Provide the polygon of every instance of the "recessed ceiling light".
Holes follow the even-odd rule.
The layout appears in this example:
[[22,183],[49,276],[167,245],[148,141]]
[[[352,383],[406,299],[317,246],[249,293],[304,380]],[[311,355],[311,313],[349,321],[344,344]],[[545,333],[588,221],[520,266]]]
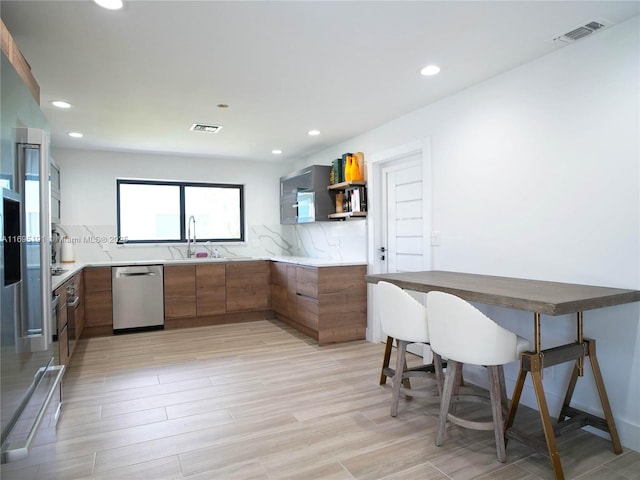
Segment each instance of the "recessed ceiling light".
[[421,71],[422,76],[432,76],[438,74],[440,71],[440,67],[439,67],[435,65],[427,65],[429,66],[425,66]]
[[283,151],[279,149],[273,149],[272,152],[272,154],[277,155],[279,155],[283,153]]
[[71,104],[65,101],[60,100],[56,100],[51,102],[53,106],[63,109],[67,109],[71,107]]
[[83,136],[83,134],[79,132],[72,132],[68,133],[69,136],[75,138],[82,138]]
[[316,136],[320,134],[320,131],[315,129],[308,131],[308,135],[312,136]]
[[95,3],[102,7],[106,9],[113,10],[117,10],[122,8],[123,4],[122,0],[94,0]]

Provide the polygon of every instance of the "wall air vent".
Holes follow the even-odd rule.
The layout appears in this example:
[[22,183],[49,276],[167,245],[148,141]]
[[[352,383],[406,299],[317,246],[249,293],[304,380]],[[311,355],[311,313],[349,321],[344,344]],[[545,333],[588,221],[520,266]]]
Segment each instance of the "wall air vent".
[[568,32],[555,37],[552,42],[558,46],[564,46],[572,43],[608,26],[610,23],[603,20],[593,20],[585,24],[577,27]]
[[190,128],[191,131],[205,132],[212,133],[217,133],[222,127],[223,126],[204,124],[194,123]]

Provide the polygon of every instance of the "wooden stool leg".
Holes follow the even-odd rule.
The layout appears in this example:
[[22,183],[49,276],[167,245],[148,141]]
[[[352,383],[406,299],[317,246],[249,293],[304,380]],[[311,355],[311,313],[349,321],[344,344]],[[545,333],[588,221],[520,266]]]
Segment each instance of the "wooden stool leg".
[[401,386],[403,382],[403,370],[398,367],[400,365],[404,365],[406,358],[406,349],[408,342],[400,340],[397,340],[397,359],[396,366],[397,366],[393,380],[391,414],[394,418],[397,414]]
[[[394,338],[389,336],[387,336],[381,371],[380,380],[379,384],[382,385],[386,384],[388,373],[391,369],[389,367],[393,344]],[[408,377],[403,379],[403,386],[408,389],[411,388],[410,380]],[[408,367],[407,367],[406,359],[403,363],[403,371],[407,371]],[[398,367],[396,364],[396,370]]]
[[387,336],[384,355],[383,360],[381,371],[380,380],[380,385],[386,384],[387,376],[385,371],[389,366],[392,349],[393,343],[393,337]]
[[462,364],[449,360],[444,384],[443,392],[441,400],[439,418],[438,431],[436,436],[435,443],[437,446],[441,446],[444,442],[447,418],[450,410],[454,389],[458,381],[459,370],[462,368]]
[[487,366],[487,371],[489,379],[489,389],[494,427],[494,433],[498,460],[503,463],[506,462],[506,451],[504,434],[503,410],[501,380],[500,377],[500,370],[503,366]]
[[508,411],[509,405],[506,390],[506,385],[503,366],[499,366],[498,371],[499,382],[500,390],[501,402],[502,406],[503,418],[506,418]]
[[433,361],[435,373],[439,396],[442,397],[443,391],[443,385],[444,381],[443,374],[443,366],[442,357],[438,354],[432,351],[433,357]]

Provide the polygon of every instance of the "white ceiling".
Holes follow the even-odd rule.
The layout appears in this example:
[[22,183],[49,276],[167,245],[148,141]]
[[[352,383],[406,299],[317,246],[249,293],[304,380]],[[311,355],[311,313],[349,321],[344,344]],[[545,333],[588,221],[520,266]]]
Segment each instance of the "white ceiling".
[[[640,13],[640,2],[634,1],[470,1],[375,1],[259,1],[126,1],[124,10],[106,11],[89,0],[61,1],[2,1],[0,6],[3,19],[32,68],[41,89],[41,106],[51,125],[53,146],[106,150],[159,152],[268,161],[300,159],[557,49],[551,39],[595,18],[615,25]],[[219,124],[225,128],[215,134],[188,131],[193,122]],[[443,71],[436,77],[422,77],[418,71],[428,63],[438,64]],[[54,99],[68,100],[74,108],[63,111],[50,106]],[[82,131],[83,139],[68,138],[69,131]],[[316,127],[322,135],[310,138],[306,132]],[[285,151],[280,157],[270,154],[275,147]],[[221,102],[230,106],[227,110],[216,108]]]

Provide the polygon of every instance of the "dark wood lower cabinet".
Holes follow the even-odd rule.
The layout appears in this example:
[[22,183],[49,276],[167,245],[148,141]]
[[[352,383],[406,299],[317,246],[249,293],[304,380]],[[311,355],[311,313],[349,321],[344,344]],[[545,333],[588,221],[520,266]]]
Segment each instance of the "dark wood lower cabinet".
[[84,336],[100,336],[113,334],[113,327],[112,289],[111,282],[111,267],[88,267],[83,270],[84,280]]
[[[180,328],[257,320],[275,317],[317,340],[320,345],[364,339],[366,332],[366,285],[364,281],[366,266],[311,267],[287,263],[257,260],[232,262],[171,265],[164,265],[164,298],[165,328]],[[84,329],[84,336],[111,335],[113,331],[112,308],[111,267],[87,267],[80,273],[84,278],[77,288],[84,294],[77,312],[76,337]]]
[[165,319],[171,319],[190,318],[196,316],[196,265],[173,265],[164,267],[164,311]]
[[243,261],[242,262],[208,263],[189,265],[169,265],[164,267],[165,328],[179,328],[258,320],[272,315],[270,310],[271,300],[269,285],[269,261]]
[[234,262],[226,264],[226,312],[237,312],[257,310],[267,310],[271,308],[271,293],[269,284],[270,280],[270,270],[268,261],[259,261],[255,262]]
[[[277,299],[273,309],[277,317],[305,334],[317,339],[320,345],[364,339],[366,335],[366,285],[364,281],[366,266],[315,267],[295,266],[284,263],[274,262],[272,266],[272,296]],[[291,295],[292,290],[296,295]]]
[[196,313],[198,317],[213,315],[217,315],[226,313],[226,268],[225,264],[205,264],[196,266]]

